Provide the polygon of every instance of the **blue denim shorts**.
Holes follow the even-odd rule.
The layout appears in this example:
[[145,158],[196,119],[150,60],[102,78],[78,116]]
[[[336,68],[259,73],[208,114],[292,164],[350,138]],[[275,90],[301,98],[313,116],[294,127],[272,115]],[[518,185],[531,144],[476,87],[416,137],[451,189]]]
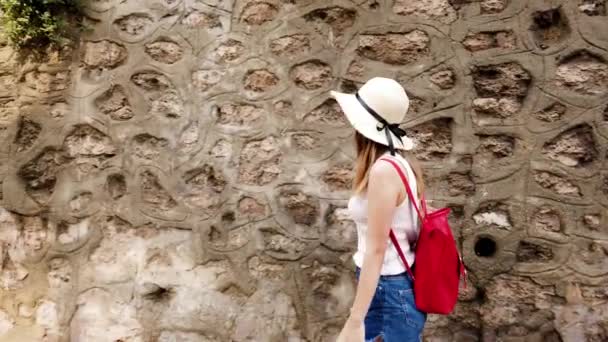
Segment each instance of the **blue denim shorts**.
[[[374,296],[364,322],[365,326],[365,341],[373,341],[380,336],[384,342],[418,342],[422,341],[422,335],[427,315],[416,308],[411,280],[407,274],[403,273],[398,275],[388,276],[381,276]],[[361,270],[357,269],[357,280]]]

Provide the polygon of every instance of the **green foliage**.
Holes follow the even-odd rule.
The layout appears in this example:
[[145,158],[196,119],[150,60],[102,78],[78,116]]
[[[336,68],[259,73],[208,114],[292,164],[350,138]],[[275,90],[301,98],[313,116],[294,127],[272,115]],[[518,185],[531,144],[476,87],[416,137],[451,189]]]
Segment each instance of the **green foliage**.
[[11,44],[18,48],[42,48],[50,45],[55,46],[61,46],[71,35],[79,25],[82,11],[80,0],[0,0],[0,20],[3,26],[3,33]]

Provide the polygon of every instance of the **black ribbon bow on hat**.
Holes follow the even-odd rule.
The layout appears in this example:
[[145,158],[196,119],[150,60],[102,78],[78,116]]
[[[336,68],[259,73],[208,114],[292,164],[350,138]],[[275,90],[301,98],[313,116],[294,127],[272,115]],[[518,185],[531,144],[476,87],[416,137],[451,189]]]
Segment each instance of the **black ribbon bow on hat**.
[[380,131],[384,130],[386,135],[389,148],[391,155],[395,156],[395,151],[394,146],[390,132],[394,134],[401,143],[403,145],[401,137],[406,136],[406,131],[399,127],[399,123],[390,124],[380,115],[369,106],[365,102],[357,92],[355,95],[358,101],[366,111],[374,117],[379,123],[376,130]]

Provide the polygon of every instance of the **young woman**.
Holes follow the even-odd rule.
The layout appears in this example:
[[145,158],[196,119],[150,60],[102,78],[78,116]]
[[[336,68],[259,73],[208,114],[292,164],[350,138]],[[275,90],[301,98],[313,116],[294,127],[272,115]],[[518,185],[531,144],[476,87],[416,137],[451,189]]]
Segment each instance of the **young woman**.
[[401,167],[414,193],[414,201],[418,202],[418,195],[423,193],[422,171],[407,161],[414,159],[402,156],[401,151],[411,150],[414,144],[398,126],[402,122],[409,108],[409,99],[401,85],[392,79],[374,78],[363,85],[356,94],[332,93],[354,129],[357,154],[353,196],[348,203],[349,211],[357,226],[358,242],[357,250],[353,258],[357,268],[358,284],[355,299],[348,318],[338,338],[338,342],[356,342],[371,341],[400,342],[421,341],[426,315],[417,309],[414,302],[413,284],[406,272],[406,268],[389,238],[389,230],[393,230],[410,266],[414,267],[415,257],[413,249],[419,233],[419,222],[412,200],[408,198],[404,185],[393,165],[379,158],[390,158]]

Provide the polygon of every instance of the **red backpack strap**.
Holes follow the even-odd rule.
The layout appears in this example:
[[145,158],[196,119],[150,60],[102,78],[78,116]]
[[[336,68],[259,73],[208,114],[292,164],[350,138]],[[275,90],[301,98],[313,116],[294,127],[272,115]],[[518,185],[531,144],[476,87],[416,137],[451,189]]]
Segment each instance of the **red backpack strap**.
[[412,280],[413,282],[415,278],[412,271],[398,242],[393,230],[391,229],[389,233],[390,238],[398,253],[402,261],[406,267],[408,273]]
[[[397,171],[405,186],[407,194],[412,202],[420,220],[423,220],[421,213],[416,202],[406,177],[402,170],[395,161],[387,158],[381,158],[381,160],[389,162]],[[390,238],[398,253],[403,263],[406,267],[408,274],[414,282],[414,277],[413,273],[401,248],[395,235],[393,230],[391,229],[389,233]],[[424,206],[425,214],[426,212],[426,206]]]
[[[415,200],[415,198],[407,180],[407,179],[403,171],[394,160],[387,158],[381,158],[380,160],[386,161],[393,165],[396,170],[398,173],[404,185],[405,185],[406,191],[410,200],[413,204],[421,223],[423,221],[423,217]],[[423,202],[423,208],[426,215],[426,206]]]

